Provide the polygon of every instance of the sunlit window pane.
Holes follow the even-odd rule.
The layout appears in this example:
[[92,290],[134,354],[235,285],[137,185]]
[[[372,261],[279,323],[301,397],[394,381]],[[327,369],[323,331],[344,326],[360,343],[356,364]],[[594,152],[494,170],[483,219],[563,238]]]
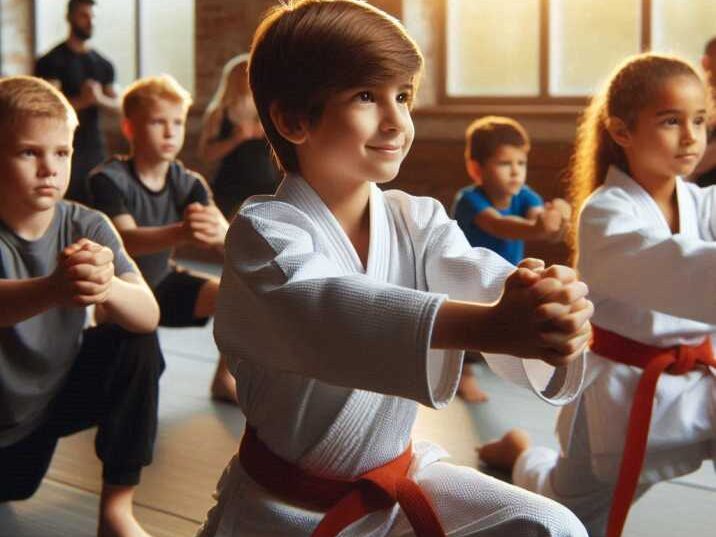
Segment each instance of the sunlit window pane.
[[141,46],[142,50],[141,63],[141,72],[143,76],[168,73],[175,77],[184,87],[193,93],[194,89],[194,0],[143,0],[141,4]]
[[539,0],[447,0],[447,93],[451,96],[534,96],[539,94]]
[[652,49],[656,51],[676,54],[698,65],[706,42],[716,35],[716,2],[712,0],[680,0],[676,2],[672,0],[652,0]]
[[558,96],[588,95],[594,92],[618,64],[627,56],[639,52],[641,44],[641,20],[640,16],[641,0],[550,0],[550,94]]
[[38,55],[43,55],[56,45],[67,38],[68,34],[68,25],[66,21],[66,13],[67,3],[54,0],[36,0],[35,5],[35,39]]
[[[115,80],[120,86],[125,86],[134,80],[136,72],[135,39],[135,3],[127,0],[103,0],[95,5],[95,24],[93,36],[89,45],[111,61],[115,69]],[[35,5],[37,50],[40,56],[66,39],[69,33],[69,28],[66,18],[67,2],[55,0],[37,0]]]
[[135,3],[127,0],[103,0],[96,3],[96,27],[93,39],[93,46],[114,64],[116,81],[120,86],[125,87],[135,79],[137,74],[136,63],[136,50],[135,27],[136,18]]

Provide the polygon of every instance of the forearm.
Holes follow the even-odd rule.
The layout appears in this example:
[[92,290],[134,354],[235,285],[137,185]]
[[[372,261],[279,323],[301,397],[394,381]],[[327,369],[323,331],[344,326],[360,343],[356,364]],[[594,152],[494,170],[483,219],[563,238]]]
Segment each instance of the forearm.
[[227,139],[211,141],[203,143],[200,153],[202,158],[209,162],[213,162],[222,159],[232,151],[238,144],[236,140],[232,138]]
[[111,96],[103,94],[97,97],[97,105],[103,109],[112,112],[119,112],[120,108],[120,99],[116,96]]
[[185,242],[182,222],[166,225],[168,226],[140,227],[128,229],[118,229],[121,235],[126,249],[129,254],[133,256],[139,256],[159,252],[179,245]]
[[154,331],[158,325],[160,312],[156,301],[151,291],[146,284],[137,279],[137,281],[127,281],[116,276],[113,279],[108,299],[103,303],[96,306],[98,320],[115,323],[131,332],[146,333]]
[[513,240],[536,240],[544,238],[545,234],[543,230],[537,225],[537,221],[515,216],[505,216],[491,220],[488,224],[487,222],[475,223],[485,231],[493,235],[504,239]]
[[451,300],[447,300],[443,303],[438,311],[433,328],[431,339],[431,347],[437,349],[469,349],[490,352],[499,352],[504,351],[497,342],[501,340],[502,329],[491,315],[493,306],[489,305]]
[[57,305],[56,297],[52,286],[49,277],[20,280],[0,280],[0,326],[9,327],[26,320],[47,310]]

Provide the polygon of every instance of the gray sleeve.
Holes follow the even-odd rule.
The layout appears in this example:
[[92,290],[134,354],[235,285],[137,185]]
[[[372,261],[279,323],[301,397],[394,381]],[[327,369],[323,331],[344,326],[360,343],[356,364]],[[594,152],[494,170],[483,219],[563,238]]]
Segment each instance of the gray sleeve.
[[113,252],[114,256],[115,275],[119,276],[126,273],[137,273],[139,272],[135,264],[125,250],[121,238],[113,225],[107,216],[97,211],[88,211],[85,230],[83,236],[97,243],[110,248]]

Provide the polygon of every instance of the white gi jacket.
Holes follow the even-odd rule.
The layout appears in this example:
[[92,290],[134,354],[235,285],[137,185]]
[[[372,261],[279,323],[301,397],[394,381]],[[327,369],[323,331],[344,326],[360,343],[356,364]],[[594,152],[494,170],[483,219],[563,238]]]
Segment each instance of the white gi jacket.
[[[433,407],[445,406],[454,395],[461,371],[462,352],[429,350],[430,336],[437,311],[446,297],[490,303],[500,296],[505,278],[515,268],[491,251],[471,248],[460,230],[435,199],[412,197],[400,191],[384,192],[371,184],[369,253],[366,270],[340,225],[313,189],[299,176],[289,175],[274,196],[260,196],[249,199],[231,225],[227,238],[226,259],[216,312],[215,333],[217,344],[236,376],[241,407],[260,438],[276,454],[315,474],[338,477],[355,477],[398,456],[408,446],[418,402]],[[249,480],[235,457],[219,483],[218,502],[200,535],[308,535],[323,515],[283,503]],[[395,522],[398,506],[391,511],[374,513],[344,531],[344,535],[385,535]],[[560,402],[575,396],[581,384],[584,361],[578,360],[547,389]],[[412,476],[447,454],[438,446],[417,444],[411,472]],[[515,358],[503,360],[518,365],[514,379],[525,384],[530,376]],[[490,522],[515,515],[504,509]],[[472,523],[479,517],[479,512],[469,513]],[[542,389],[545,378],[534,382]]]
[[[638,183],[619,169],[611,167],[603,186],[590,197],[580,216],[579,271],[589,288],[596,310],[592,323],[629,338],[658,348],[681,344],[696,345],[716,329],[716,188],[703,189],[677,178],[676,188],[679,210],[679,232],[673,235],[657,203]],[[682,376],[662,375],[657,388],[647,451],[655,454],[648,455],[642,476],[642,483],[652,483],[697,470],[704,458],[713,458],[716,445],[716,383],[713,375],[698,370]],[[583,396],[588,424],[589,438],[596,474],[607,480],[614,480],[624,443],[629,411],[641,370],[591,355],[587,377],[594,380]]]

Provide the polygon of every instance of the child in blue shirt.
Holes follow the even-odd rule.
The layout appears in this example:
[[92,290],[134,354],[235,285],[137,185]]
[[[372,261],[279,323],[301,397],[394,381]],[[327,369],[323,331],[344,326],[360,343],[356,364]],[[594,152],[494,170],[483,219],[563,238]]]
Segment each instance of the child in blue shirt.
[[563,234],[571,213],[569,206],[564,200],[556,199],[545,204],[540,196],[525,184],[527,157],[530,146],[529,138],[524,128],[515,120],[504,117],[488,116],[475,121],[467,128],[465,157],[467,170],[474,184],[459,190],[455,200],[453,214],[471,245],[485,247],[498,253],[513,264],[519,263],[524,257],[524,240],[558,240]]
[[[452,213],[472,246],[489,248],[516,265],[524,258],[524,241],[533,239],[560,240],[571,215],[570,207],[565,201],[559,198],[545,204],[540,196],[525,184],[527,157],[530,147],[529,138],[526,131],[517,121],[507,117],[487,116],[473,122],[467,129],[465,154],[466,168],[474,184],[461,189],[456,196]],[[480,389],[469,362],[473,361],[468,355],[463,366],[463,372],[458,388],[458,394],[468,402],[480,403],[487,400],[487,394]]]

